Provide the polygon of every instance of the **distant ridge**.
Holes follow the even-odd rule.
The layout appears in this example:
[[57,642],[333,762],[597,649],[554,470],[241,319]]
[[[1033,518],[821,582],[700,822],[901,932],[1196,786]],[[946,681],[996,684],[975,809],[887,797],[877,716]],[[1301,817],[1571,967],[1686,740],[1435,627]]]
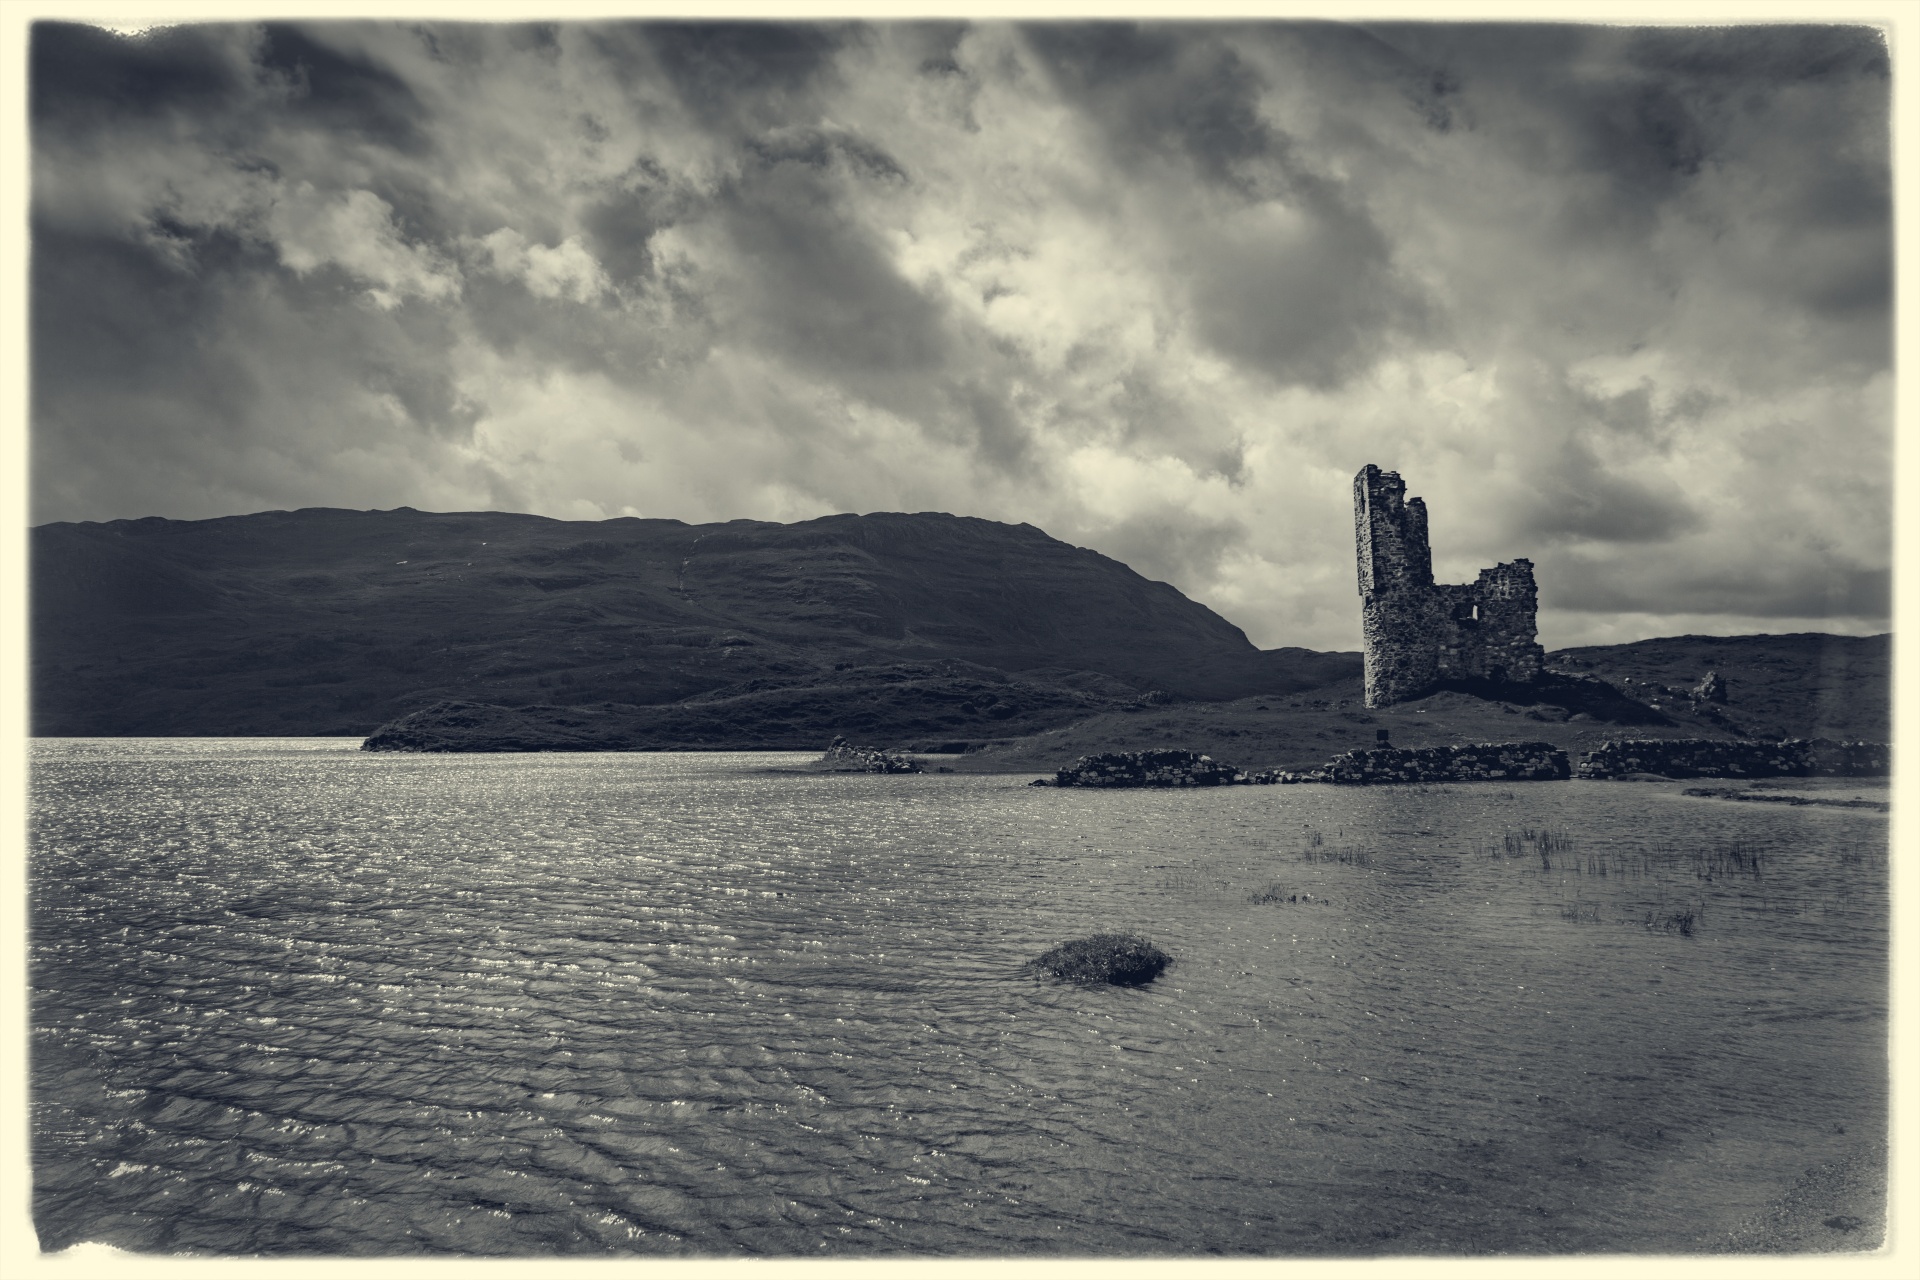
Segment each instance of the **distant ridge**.
[[[913,685],[911,720],[923,732],[1018,733],[1159,693],[1199,701],[1298,691],[1357,674],[1359,655],[1256,649],[1238,628],[1168,585],[1031,527],[937,513],[840,515],[791,524],[743,520],[703,525],[640,518],[574,523],[523,514],[310,509],[193,521],[149,519],[43,525],[31,530],[32,727],[43,736],[355,735],[434,704],[666,707],[694,699],[727,710],[713,745],[806,740],[856,684],[878,734],[887,731],[887,682]],[[697,704],[662,720],[696,734]]]

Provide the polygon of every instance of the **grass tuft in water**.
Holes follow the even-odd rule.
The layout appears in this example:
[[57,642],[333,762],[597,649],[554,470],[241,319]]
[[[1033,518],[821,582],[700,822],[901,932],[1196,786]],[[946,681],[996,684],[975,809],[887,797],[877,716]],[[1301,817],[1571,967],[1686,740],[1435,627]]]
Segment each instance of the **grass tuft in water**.
[[1325,905],[1325,898],[1316,898],[1311,894],[1285,888],[1278,881],[1248,895],[1250,903],[1257,905],[1275,905],[1292,903],[1314,905]]
[[1729,845],[1694,851],[1692,868],[1697,878],[1708,881],[1734,877],[1761,878],[1763,873],[1763,857],[1758,849],[1746,844],[1736,842]]
[[1567,833],[1546,828],[1528,828],[1506,831],[1498,841],[1481,846],[1486,855],[1496,858],[1538,857],[1541,870],[1601,877],[1641,878],[1665,874],[1687,876],[1708,883],[1731,879],[1762,880],[1764,873],[1764,854],[1756,846],[1736,841],[1727,844],[1687,846],[1660,843],[1643,849],[1580,851]]
[[1656,910],[1647,914],[1645,924],[1648,929],[1664,932],[1677,932],[1684,937],[1692,937],[1697,924],[1701,922],[1704,915],[1704,903],[1664,912]]
[[1371,867],[1373,852],[1358,845],[1331,847],[1315,846],[1302,850],[1301,859],[1309,863],[1334,863],[1359,867]]
[[1136,934],[1104,933],[1060,944],[1029,962],[1027,967],[1079,985],[1096,986],[1105,984],[1137,986],[1151,982],[1172,963],[1172,958],[1149,940]]
[[1488,856],[1510,858],[1538,857],[1542,870],[1554,870],[1556,855],[1568,855],[1574,850],[1574,842],[1566,832],[1548,828],[1535,828],[1528,826],[1516,831],[1509,829],[1504,832],[1500,841],[1486,847]]

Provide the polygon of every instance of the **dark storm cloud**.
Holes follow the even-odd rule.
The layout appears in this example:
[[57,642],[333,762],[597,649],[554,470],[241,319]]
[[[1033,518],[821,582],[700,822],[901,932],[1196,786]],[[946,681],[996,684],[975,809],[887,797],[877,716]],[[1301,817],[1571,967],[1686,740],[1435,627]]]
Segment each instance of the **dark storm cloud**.
[[[1219,233],[1196,239],[1191,250],[1194,313],[1199,330],[1214,348],[1262,376],[1317,387],[1333,387],[1366,367],[1398,330],[1420,324],[1426,309],[1412,285],[1395,274],[1390,243],[1336,179],[1303,161],[1287,134],[1271,125],[1260,109],[1268,79],[1236,49],[1261,39],[1258,29],[1185,27],[1161,24],[1038,25],[1024,32],[1059,86],[1095,122],[1116,162],[1147,180],[1166,180],[1150,168],[1166,165],[1228,191],[1242,205],[1225,216]],[[1333,34],[1307,37],[1317,54],[1337,45],[1337,56],[1356,56],[1356,50]]]
[[1059,86],[1098,122],[1119,157],[1133,162],[1146,155],[1182,161],[1207,180],[1253,194],[1259,184],[1241,168],[1253,161],[1277,157],[1284,143],[1259,115],[1258,102],[1263,86],[1260,76],[1237,57],[1225,39],[1196,38],[1195,30],[1154,24],[1094,23],[1090,24],[1038,24],[1025,29],[1026,38],[1041,57]]
[[1108,531],[1102,539],[1106,552],[1151,580],[1175,582],[1207,578],[1217,571],[1221,560],[1244,540],[1248,530],[1235,518],[1212,518],[1181,510],[1146,511],[1129,517]]
[[1792,563],[1742,565],[1710,575],[1694,573],[1684,564],[1661,566],[1655,571],[1622,572],[1622,566],[1576,557],[1550,560],[1555,575],[1553,607],[1584,612],[1650,612],[1747,614],[1762,618],[1885,618],[1892,608],[1892,576],[1889,568],[1839,564],[1807,557]]
[[1738,88],[1753,85],[1778,86],[1842,77],[1869,76],[1885,81],[1892,74],[1886,39],[1878,30],[1867,26],[1788,24],[1670,30],[1643,28],[1631,31],[1628,55],[1635,64],[1653,71],[1681,76],[1696,83]]
[[[1554,440],[1543,432],[1529,454],[1526,485],[1513,505],[1506,525],[1510,535],[1528,543],[1599,542],[1626,546],[1662,543],[1698,527],[1701,520],[1681,483],[1658,471],[1650,479],[1639,464],[1669,454],[1686,425],[1711,406],[1711,398],[1697,395],[1666,405],[1656,405],[1650,386],[1642,385],[1609,396],[1575,385],[1561,385],[1554,394],[1535,392],[1535,403],[1558,419],[1562,434]],[[1602,453],[1631,462],[1636,474],[1603,461]]]
[[847,41],[858,38],[859,29],[839,24],[757,22],[668,22],[653,24],[623,24],[598,28],[593,37],[616,67],[628,68],[636,44],[646,48],[646,63],[669,79],[679,101],[703,127],[746,135],[785,125],[814,105],[834,73],[835,55]]
[[[119,510],[146,510],[154,490],[187,485],[242,494],[270,473],[274,495],[292,502],[303,455],[322,466],[330,455],[356,445],[352,416],[327,413],[330,397],[356,391],[395,406],[399,419],[428,438],[459,439],[473,422],[441,358],[449,342],[445,318],[425,309],[360,315],[358,323],[342,327],[332,318],[362,290],[337,270],[320,270],[302,280],[267,260],[260,249],[219,232],[195,236],[191,272],[143,245],[102,237],[77,237],[43,229],[37,236],[31,290],[36,341],[31,345],[35,463],[50,500],[112,501]],[[311,433],[281,440],[261,430],[261,420],[289,393],[312,406]],[[352,369],[353,386],[328,386],[331,371]],[[404,497],[406,476],[395,476],[394,498]],[[264,280],[274,281],[271,303],[261,296]],[[236,332],[250,335],[248,345],[231,341]]]
[[753,337],[762,350],[780,354],[813,377],[823,378],[939,438],[965,443],[981,463],[998,468],[1017,465],[1026,453],[1026,434],[999,378],[984,376],[978,361],[993,357],[971,350],[944,302],[903,278],[886,244],[862,214],[867,200],[883,200],[911,184],[909,172],[879,145],[843,130],[792,129],[772,131],[746,141],[736,178],[716,193],[707,212],[713,225],[725,231],[739,267],[724,327]]
[[1552,486],[1538,493],[1516,523],[1518,532],[1525,537],[1549,543],[1566,539],[1593,540],[1618,544],[1661,543],[1696,526],[1698,518],[1679,493],[1658,491],[1630,478],[1607,474],[1588,457],[1555,474]]
[[895,168],[833,162],[840,149],[810,138],[767,147],[738,186],[723,194],[714,208],[740,252],[754,290],[739,319],[805,363],[856,378],[927,374],[939,368],[946,354],[940,308],[903,279],[869,230],[848,217],[839,197],[843,181],[897,181]]
[[34,489],[37,519],[220,514],[269,506],[521,506],[556,515],[801,518],[840,509],[946,509],[1038,524],[1214,602],[1264,643],[1353,644],[1345,491],[1361,461],[1401,470],[1430,504],[1452,559],[1537,556],[1552,619],[1597,635],[1606,612],[1753,620],[1883,613],[1889,520],[1891,203],[1886,42],[1861,27],[1641,29],[1557,25],[608,23],[402,24],[181,25],[131,39],[79,25],[41,24],[31,38]]
[[326,29],[324,24],[309,30],[293,24],[271,23],[263,27],[259,59],[263,71],[287,87],[287,116],[300,127],[329,132],[342,139],[358,139],[412,156],[429,149],[427,110],[404,80],[376,62],[329,45],[317,35]]
[[134,125],[174,113],[209,114],[233,107],[251,85],[250,67],[244,59],[235,59],[231,41],[216,29],[188,26],[161,29],[139,41],[128,40],[92,26],[42,21],[32,28],[29,57],[30,113],[36,130]]
[[656,234],[684,218],[689,211],[686,201],[677,197],[665,172],[642,156],[629,174],[583,211],[582,224],[594,254],[616,282],[642,283],[654,277],[655,261],[650,244]]
[[[94,464],[94,455],[122,450],[141,453],[146,469],[171,467],[173,455],[195,456],[203,445],[233,449],[245,432],[244,416],[233,394],[240,380],[233,352],[202,353],[216,313],[207,296],[218,287],[169,269],[150,251],[120,239],[63,232],[37,227],[30,280],[30,303],[35,336],[30,348],[34,462],[42,480],[37,500],[44,504],[131,501],[136,495],[106,481]],[[151,422],[124,416],[143,402],[164,401],[178,388],[172,372],[180,367],[196,368],[213,394],[196,397],[174,429],[192,433],[184,440],[153,432]],[[98,305],[102,297],[116,300],[111,310]]]
[[1311,216],[1233,225],[1194,250],[1192,287],[1198,327],[1213,347],[1254,371],[1282,382],[1330,389],[1367,368],[1397,332],[1416,324],[1425,307],[1395,278],[1385,238],[1363,218]]
[[[1526,111],[1552,121],[1556,128],[1534,132],[1545,166],[1606,175],[1606,215],[1638,228],[1653,202],[1673,195],[1723,152],[1729,123],[1752,98],[1809,82],[1863,78],[1884,80],[1889,71],[1885,40],[1869,27],[1779,25],[1687,30],[1545,24],[1367,24],[1367,30],[1451,86],[1472,85],[1486,110],[1506,98],[1525,103]],[[1870,196],[1865,211],[1885,213]]]

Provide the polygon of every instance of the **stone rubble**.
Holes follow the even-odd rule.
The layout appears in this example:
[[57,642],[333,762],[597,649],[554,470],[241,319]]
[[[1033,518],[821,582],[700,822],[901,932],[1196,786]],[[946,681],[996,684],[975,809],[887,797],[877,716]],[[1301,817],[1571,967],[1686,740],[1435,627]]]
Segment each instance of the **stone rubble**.
[[1696,703],[1727,703],[1729,699],[1728,682],[1715,671],[1708,671],[1699,684],[1688,691],[1688,696]]
[[917,773],[922,771],[918,763],[910,759],[894,755],[883,750],[850,744],[844,737],[836,736],[814,767],[826,771],[843,772],[892,773]]

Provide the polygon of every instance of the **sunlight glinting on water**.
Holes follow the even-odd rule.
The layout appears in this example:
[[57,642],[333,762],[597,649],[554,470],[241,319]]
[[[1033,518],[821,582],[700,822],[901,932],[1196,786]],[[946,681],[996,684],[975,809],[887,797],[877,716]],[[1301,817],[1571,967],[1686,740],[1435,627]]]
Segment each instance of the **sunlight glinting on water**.
[[[36,1221],[46,1248],[86,1239],[126,1248],[281,1253],[1360,1253],[1695,1249],[1885,1121],[1886,821],[1881,814],[1696,800],[1673,786],[1581,783],[1413,788],[1253,787],[1181,792],[1069,792],[995,776],[816,776],[787,771],[806,757],[759,755],[400,756],[359,754],[339,740],[47,741],[35,746],[32,887]],[[1107,928],[1147,933],[1177,962],[1148,989],[1081,989],[1035,980],[1021,964],[1057,942]]]

